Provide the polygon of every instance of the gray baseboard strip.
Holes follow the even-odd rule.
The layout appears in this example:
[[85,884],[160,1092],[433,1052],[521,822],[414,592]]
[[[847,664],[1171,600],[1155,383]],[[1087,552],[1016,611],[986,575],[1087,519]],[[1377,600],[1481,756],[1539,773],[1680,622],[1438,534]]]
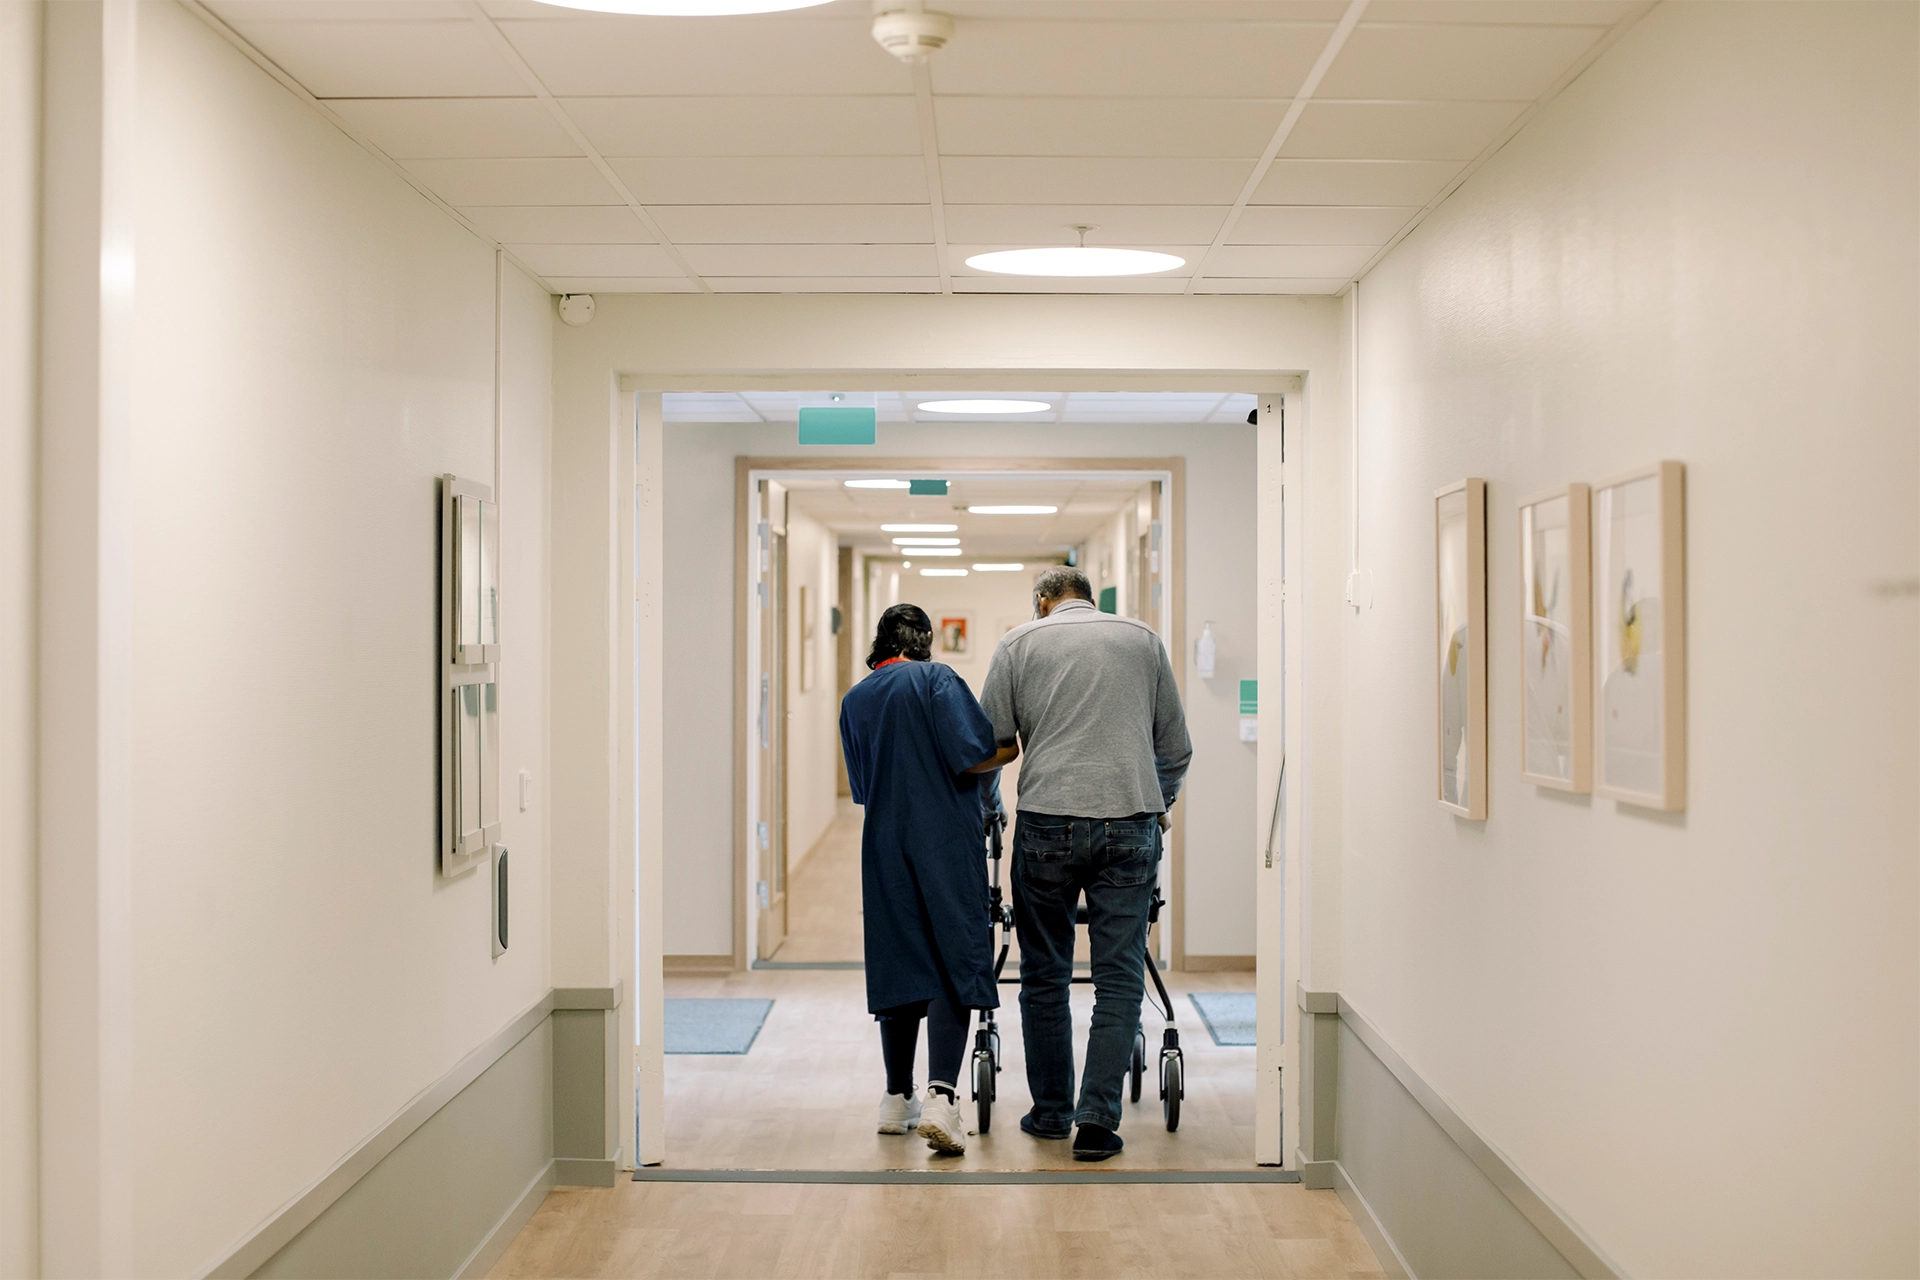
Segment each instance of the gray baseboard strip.
[[487,1275],[503,1255],[510,1244],[536,1212],[554,1183],[554,1171],[551,1162],[529,1184],[517,1202],[505,1213],[456,1274],[457,1280],[476,1280]]
[[552,1162],[554,1185],[572,1187],[592,1187],[611,1188],[617,1184],[619,1171],[619,1160],[569,1157],[558,1157]]
[[1276,1169],[1232,1170],[1056,1170],[998,1171],[882,1170],[878,1171],[703,1169],[671,1169],[654,1167],[637,1169],[632,1175],[635,1182],[875,1185],[1074,1185],[1097,1184],[1286,1184],[1300,1182],[1300,1174]]
[[1371,1248],[1389,1280],[1414,1280],[1411,1269],[1370,1205],[1354,1184],[1338,1161],[1325,1162],[1330,1165],[1333,1176],[1333,1189],[1338,1193],[1350,1216]]
[[1337,999],[1341,1019],[1501,1193],[1566,1260],[1585,1280],[1614,1280],[1624,1274],[1502,1154],[1489,1143],[1418,1074],[1367,1019],[1342,995]]

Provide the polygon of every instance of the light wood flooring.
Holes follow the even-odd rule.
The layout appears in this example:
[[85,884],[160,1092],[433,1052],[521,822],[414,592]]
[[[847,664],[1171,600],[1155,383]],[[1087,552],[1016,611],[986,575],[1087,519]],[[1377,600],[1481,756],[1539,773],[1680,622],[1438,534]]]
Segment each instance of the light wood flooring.
[[1333,1191],[1308,1191],[1296,1184],[969,1186],[671,1184],[626,1182],[612,1189],[555,1189],[490,1273],[495,1277],[823,1278],[827,1280],[946,1277],[1047,1278],[1190,1277],[1200,1280],[1283,1277],[1372,1279],[1384,1273]]

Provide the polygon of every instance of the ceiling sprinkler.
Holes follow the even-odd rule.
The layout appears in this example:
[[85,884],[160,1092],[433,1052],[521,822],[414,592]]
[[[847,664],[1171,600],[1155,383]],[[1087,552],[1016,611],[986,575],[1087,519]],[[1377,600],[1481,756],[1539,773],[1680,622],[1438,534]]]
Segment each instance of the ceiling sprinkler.
[[941,13],[920,11],[916,8],[889,11],[876,14],[871,30],[873,37],[880,46],[902,61],[910,64],[924,62],[931,54],[944,46],[953,35],[954,23],[952,17]]

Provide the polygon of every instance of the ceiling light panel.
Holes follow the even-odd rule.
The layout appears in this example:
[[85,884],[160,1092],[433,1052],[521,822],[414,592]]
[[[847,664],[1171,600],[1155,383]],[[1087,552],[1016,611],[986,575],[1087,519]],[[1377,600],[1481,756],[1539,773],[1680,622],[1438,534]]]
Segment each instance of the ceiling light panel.
[[917,548],[943,546],[958,546],[961,539],[954,537],[917,536],[892,537],[892,543],[897,546]]
[[986,416],[1001,416],[1051,412],[1055,406],[1045,401],[1014,399],[951,399],[919,402],[915,406],[917,411],[941,415]]
[[927,568],[919,571],[921,576],[932,577],[963,577],[968,576],[968,570],[957,568]]
[[944,533],[956,531],[959,525],[954,524],[931,523],[889,523],[880,525],[881,531],[889,533]]
[[1042,515],[1053,514],[1058,511],[1058,506],[1039,504],[989,504],[969,506],[967,510],[972,514],[983,515]]
[[904,479],[884,478],[856,478],[843,481],[844,488],[858,490],[887,490],[906,491],[910,489],[910,482]]
[[916,547],[908,549],[902,549],[902,554],[918,557],[957,557],[963,554],[960,548],[953,547]]
[[1070,245],[998,250],[965,257],[965,265],[975,271],[1035,277],[1103,278],[1164,274],[1186,267],[1187,259],[1180,255],[1154,251],[1100,246]]
[[1024,563],[975,563],[971,565],[971,569],[977,572],[1013,572],[1024,571],[1026,567]]

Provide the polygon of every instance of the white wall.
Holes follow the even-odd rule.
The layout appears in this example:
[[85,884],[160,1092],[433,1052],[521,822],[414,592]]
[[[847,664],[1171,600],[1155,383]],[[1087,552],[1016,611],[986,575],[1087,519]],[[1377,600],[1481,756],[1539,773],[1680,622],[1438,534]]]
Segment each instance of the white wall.
[[[1917,23],[1913,4],[1674,4],[1658,6],[1374,271],[1360,286],[1360,544],[1376,603],[1347,623],[1343,989],[1400,1053],[1631,1275],[1914,1275],[1920,1268],[1920,989],[1916,921],[1920,523],[1915,350],[1920,349]],[[1518,777],[1516,497],[1573,480],[1594,480],[1666,457],[1687,463],[1690,808],[1674,817],[1525,786]],[[1449,817],[1432,800],[1432,492],[1467,474],[1489,480],[1491,816],[1480,824]]]
[[489,482],[495,474],[495,256],[179,6],[140,6],[140,171],[134,445],[135,503],[135,1126],[124,1149],[135,1167],[138,1274],[200,1271],[548,988],[544,804],[520,813],[512,774],[523,765],[545,786],[544,624],[549,301],[513,269],[505,271],[502,726],[505,841],[513,849],[513,948],[497,963],[489,953],[485,875],[442,883],[435,874],[435,477],[445,471]]
[[[1208,686],[1191,673],[1191,652],[1182,655],[1195,757],[1186,793],[1187,947],[1197,954],[1253,954],[1253,748],[1240,742],[1231,680],[1253,671],[1253,432],[1247,426],[954,426],[943,429],[938,447],[945,456],[1184,457],[1187,461],[1186,557],[1188,618],[1213,617],[1221,642],[1221,675]],[[676,737],[667,761],[667,954],[730,954],[733,917],[733,674],[729,664],[712,660],[718,638],[731,636],[733,562],[734,457],[800,455],[792,425],[734,426],[684,424],[667,426],[667,616],[676,620],[667,640],[667,721]],[[882,425],[872,456],[924,455],[928,445],[912,427]],[[912,599],[924,580],[908,574],[899,598]],[[857,667],[871,636],[856,636]],[[884,582],[878,600],[889,602]]]
[[37,3],[0,3],[0,1275],[19,1276],[38,1273],[36,817],[35,526],[38,205],[41,6]]
[[[836,684],[835,643],[829,622],[837,591],[837,539],[827,528],[794,507],[790,511],[787,542],[788,668],[788,872],[799,866],[834,819],[837,802],[837,782],[839,697]],[[807,642],[800,604],[802,586],[806,586],[814,633]],[[802,648],[810,648],[811,688],[802,689]]]

